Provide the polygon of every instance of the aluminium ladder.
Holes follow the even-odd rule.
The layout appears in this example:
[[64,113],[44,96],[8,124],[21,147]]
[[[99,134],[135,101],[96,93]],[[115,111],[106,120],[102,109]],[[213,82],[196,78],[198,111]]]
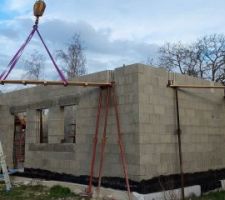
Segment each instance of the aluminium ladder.
[[6,191],[10,191],[12,187],[9,176],[7,167],[5,159],[5,154],[4,156],[2,145],[0,141],[0,169],[2,169],[3,176],[1,177],[0,176],[0,180],[1,178],[4,179],[4,181],[6,185]]

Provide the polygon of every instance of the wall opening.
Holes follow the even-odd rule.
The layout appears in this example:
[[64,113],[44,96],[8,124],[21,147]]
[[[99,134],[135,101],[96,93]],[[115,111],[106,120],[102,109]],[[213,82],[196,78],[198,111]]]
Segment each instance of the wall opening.
[[39,126],[40,134],[40,143],[48,143],[48,123],[49,109],[39,109],[41,110],[37,110],[39,111],[39,115],[40,127]]
[[76,117],[77,105],[72,105],[70,106],[65,106],[64,109],[64,138],[62,142],[65,143],[76,143]]
[[24,113],[19,113],[15,114],[14,123],[14,133],[13,158],[14,167],[17,168],[23,168],[25,159],[25,146],[26,128],[27,116],[26,112],[22,112]]

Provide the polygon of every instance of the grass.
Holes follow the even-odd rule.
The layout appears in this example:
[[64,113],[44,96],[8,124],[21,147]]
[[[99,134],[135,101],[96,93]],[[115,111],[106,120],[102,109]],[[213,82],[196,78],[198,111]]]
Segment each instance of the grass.
[[33,186],[14,186],[12,190],[10,192],[6,192],[5,189],[4,185],[0,185],[0,199],[3,200],[81,200],[82,198],[71,192],[72,191],[68,188],[63,187],[59,186],[53,186],[52,188],[48,188],[44,186],[39,185]]
[[222,191],[218,192],[213,192],[206,195],[201,196],[203,197],[197,198],[192,199],[194,200],[225,200],[225,191]]
[[[33,186],[29,185],[25,186],[24,185],[18,186],[14,186],[12,190],[10,192],[6,192],[5,190],[5,186],[4,184],[0,184],[0,200],[78,200],[85,199],[80,197],[75,194],[68,188],[57,185],[50,188],[43,186],[39,185]],[[213,192],[198,198],[189,198],[192,200],[225,200],[225,191],[221,191],[219,192]]]
[[75,196],[71,191],[69,188],[58,186],[52,186],[54,187],[50,188],[49,192],[49,196],[53,198],[57,198],[68,197],[75,197]]

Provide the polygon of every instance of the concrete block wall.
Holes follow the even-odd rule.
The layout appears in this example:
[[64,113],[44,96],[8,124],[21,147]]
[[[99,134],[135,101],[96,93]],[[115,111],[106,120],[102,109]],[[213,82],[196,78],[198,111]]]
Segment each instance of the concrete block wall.
[[[30,168],[38,168],[62,173],[67,173],[75,175],[88,175],[90,170],[90,164],[92,152],[92,144],[95,131],[96,120],[99,92],[99,88],[65,87],[45,87],[41,86],[8,93],[1,96],[0,99],[2,103],[7,105],[9,110],[15,112],[27,112],[26,148],[25,161],[25,167]],[[138,126],[137,122],[138,108],[138,96],[135,90],[137,87],[137,79],[138,73],[128,68],[116,70],[113,75],[111,71],[102,72],[78,78],[83,81],[107,82],[112,81],[114,77],[118,83],[116,87],[121,121],[121,131],[123,135],[123,139],[128,143],[125,146],[127,159],[129,164],[129,175],[131,179],[139,180],[139,149],[137,141],[138,139]],[[120,159],[115,115],[111,99],[110,106],[107,133],[106,158],[104,165],[103,176],[123,177],[123,172]],[[72,96],[78,99],[74,101],[78,106],[76,114],[77,124],[76,130],[77,134],[76,139],[76,144],[62,144],[60,143],[64,136],[63,106],[63,102],[66,104],[71,101],[64,100]],[[40,144],[39,125],[38,109],[45,109],[49,107],[48,137],[49,141],[48,144]],[[101,114],[99,137],[97,150],[98,154],[100,150],[100,144],[102,140],[103,126],[104,122],[105,106],[103,101],[103,110]],[[95,174],[97,177],[99,164],[99,154],[96,161]],[[104,100],[106,97],[106,89],[103,92]],[[13,129],[10,129],[10,135],[13,136]],[[12,114],[11,118],[14,118]]]
[[[92,150],[92,145],[95,129],[99,92],[99,88],[40,86],[4,94],[0,96],[0,113],[5,118],[0,119],[0,136],[8,157],[8,163],[12,164],[12,157],[14,126],[14,116],[9,113],[27,112],[26,149],[25,167],[45,169],[50,171],[78,175],[89,175]],[[158,69],[139,64],[118,68],[113,71],[109,71],[92,74],[81,77],[77,80],[96,81],[115,81],[121,126],[122,137],[124,142],[129,174],[130,178],[138,181],[162,175],[166,175],[179,173],[179,163],[178,156],[176,114],[174,89],[167,88],[168,74],[165,69]],[[225,119],[223,90],[192,90],[181,89],[179,93],[180,112],[182,135],[182,143],[184,162],[184,172],[206,171],[210,169],[225,168],[224,150],[223,145],[225,141],[225,126],[222,121]],[[119,153],[115,114],[111,100],[108,120],[106,153],[104,165],[103,176],[124,177]],[[63,107],[69,105],[77,105],[76,118],[76,144],[66,144],[60,143],[64,136],[64,122]],[[38,109],[49,108],[49,144],[40,144]],[[176,83],[208,85],[213,83],[186,76],[176,75]],[[102,136],[105,111],[101,112],[99,136],[97,150],[99,154]],[[98,172],[99,158],[97,155],[95,176]],[[106,94],[104,89],[104,99]]]
[[[47,86],[49,87],[39,86],[7,93],[0,96],[1,111],[2,119],[0,124],[3,131],[0,132],[0,136],[5,146],[8,144],[9,148],[4,148],[6,151],[7,157],[11,159],[8,165],[12,167],[12,157],[14,129],[14,115],[9,112],[13,111],[15,114],[19,112],[27,112],[26,150],[25,159],[25,167],[32,168],[38,168],[50,170],[58,172],[73,173],[71,174],[79,175],[78,166],[83,166],[77,161],[75,149],[80,144],[61,144],[60,142],[64,135],[63,106],[79,103],[80,94],[90,102],[93,102],[95,106],[98,99],[94,97],[90,99],[88,98],[99,89],[93,88],[74,87],[70,86],[66,87],[56,86]],[[49,108],[49,144],[40,144],[39,125],[39,116],[38,109],[45,109]],[[81,77],[76,80],[107,82],[111,80],[111,71],[106,71]],[[92,112],[97,113],[94,106],[90,105],[87,109],[92,110],[86,113]],[[69,156],[65,156],[64,152],[70,154]],[[46,148],[50,145],[53,148]],[[89,106],[87,101],[85,106]],[[85,146],[89,146],[88,141]],[[68,148],[70,149],[68,153]]]
[[[137,121],[138,109],[137,94],[135,91],[137,88],[137,81],[138,74],[127,68],[119,68],[114,71],[114,79],[116,83],[116,88],[120,117],[121,127],[121,131],[123,135],[123,140],[125,144],[126,157],[129,165],[129,177],[135,180],[139,180],[139,149],[137,141],[138,139],[138,126]],[[88,95],[82,95],[82,100],[80,99],[77,115],[79,116],[77,119],[77,159],[82,167],[79,172],[82,174],[89,174],[90,166],[90,156],[92,153],[92,145],[90,145],[93,141],[96,122],[96,112],[97,110],[99,90],[96,90],[92,93],[88,93]],[[111,99],[110,104],[107,132],[107,144],[105,150],[106,154],[104,164],[103,176],[120,177],[124,177],[121,162],[119,151],[115,114],[112,100]],[[100,126],[97,150],[98,154],[100,151],[100,144],[102,140],[103,126],[104,123],[105,107],[104,101],[103,104],[103,111],[100,118]],[[98,175],[99,161],[99,154],[96,161],[95,175]],[[104,99],[106,98],[106,89],[103,93]]]
[[10,114],[9,109],[9,107],[5,105],[1,105],[0,108],[1,117],[0,118],[0,140],[2,144],[4,153],[6,157],[6,161],[9,166],[13,166],[13,145],[14,135],[10,133],[15,130],[14,129],[14,117]]
[[[168,74],[167,70],[152,68],[143,65],[139,65],[139,106],[140,162],[140,171],[142,179],[147,179],[161,175],[179,174],[179,164],[178,155],[176,114],[175,99],[175,90],[167,87]],[[224,145],[225,137],[225,125],[223,122],[225,118],[225,103],[223,90],[207,89],[180,89],[178,93],[180,110],[180,119],[182,134],[181,138],[182,144],[184,172],[187,173],[207,171],[211,169],[221,169],[225,167],[225,161],[224,157],[225,151]],[[187,76],[177,74],[175,80],[176,84],[205,85],[210,85],[215,83]]]

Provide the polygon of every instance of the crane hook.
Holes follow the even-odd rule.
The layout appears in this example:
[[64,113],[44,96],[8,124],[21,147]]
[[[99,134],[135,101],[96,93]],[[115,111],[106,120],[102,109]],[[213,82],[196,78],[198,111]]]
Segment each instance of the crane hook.
[[38,23],[39,17],[43,16],[46,6],[46,3],[42,0],[36,0],[36,1],[33,7],[33,11],[35,18],[36,16],[36,20],[35,24],[37,25]]

